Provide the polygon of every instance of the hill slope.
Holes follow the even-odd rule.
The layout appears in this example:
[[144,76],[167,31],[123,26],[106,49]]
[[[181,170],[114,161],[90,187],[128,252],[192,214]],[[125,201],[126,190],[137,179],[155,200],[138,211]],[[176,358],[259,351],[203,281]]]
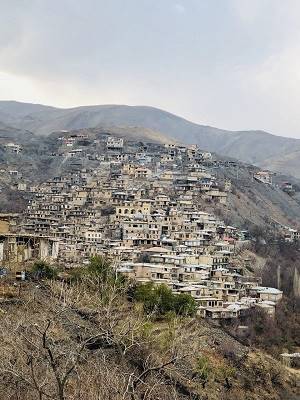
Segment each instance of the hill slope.
[[[92,157],[84,157],[80,159],[68,158],[67,153],[70,148],[65,148],[59,139],[61,132],[55,132],[48,136],[38,136],[27,131],[4,127],[2,132],[0,125],[0,163],[3,170],[0,179],[2,190],[0,194],[0,204],[2,211],[22,211],[16,201],[11,199],[13,194],[7,188],[20,182],[9,175],[8,170],[19,170],[22,174],[22,179],[30,185],[32,183],[43,182],[56,176],[62,175],[74,167],[73,162],[80,164],[82,168],[93,169],[99,167],[99,161]],[[222,164],[209,170],[223,182],[228,179],[232,182],[233,190],[229,195],[228,205],[220,206],[218,212],[230,224],[246,228],[251,224],[263,226],[275,220],[284,225],[293,226],[300,226],[300,191],[296,192],[294,196],[290,196],[278,187],[266,185],[253,179],[253,174],[257,171],[256,167],[239,163],[230,167]],[[133,128],[110,127],[106,128],[93,128],[71,131],[67,135],[74,135],[80,133],[85,134],[89,138],[84,145],[84,152],[91,155],[102,155],[104,151],[101,145],[95,147],[94,140],[104,135],[110,134],[116,136],[126,137],[126,139],[137,141],[142,140],[160,142],[170,141],[170,139],[152,130],[144,128]],[[22,144],[22,151],[17,154],[5,150],[5,144],[12,141]],[[215,206],[203,201],[203,210],[215,213]],[[278,176],[278,185],[289,178]],[[15,191],[16,196],[22,198],[24,193]],[[73,145],[75,149],[83,147],[82,143]],[[296,188],[300,183],[295,180]],[[222,161],[222,156],[215,159]]]
[[295,152],[300,151],[300,140],[276,136],[262,131],[229,131],[193,123],[175,115],[152,107],[142,106],[110,105],[86,106],[64,109],[32,104],[13,102],[0,102],[0,121],[8,125],[16,126],[16,128],[28,130],[41,135],[47,135],[54,131],[80,129],[90,127],[109,127],[114,126],[123,127],[140,127],[151,130],[184,143],[197,143],[203,149],[239,159],[245,162],[253,163],[264,168],[300,177],[300,160]]
[[[9,299],[1,299],[1,328],[2,353],[0,371],[0,398],[44,399],[49,398],[70,400],[76,398],[84,400],[99,399],[130,400],[134,399],[163,400],[216,400],[220,399],[253,400],[297,400],[296,374],[283,367],[269,355],[242,345],[220,329],[203,320],[187,318],[177,321],[149,321],[122,297],[116,295],[108,308],[99,301],[99,292],[83,290],[78,297],[78,290],[85,287],[56,282],[24,283],[19,296]],[[60,296],[63,289],[65,297]],[[65,385],[59,385],[62,379]]]

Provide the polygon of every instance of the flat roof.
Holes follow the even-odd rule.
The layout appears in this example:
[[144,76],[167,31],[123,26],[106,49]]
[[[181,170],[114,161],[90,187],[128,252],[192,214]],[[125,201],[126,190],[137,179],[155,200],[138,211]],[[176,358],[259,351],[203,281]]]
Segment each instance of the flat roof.
[[263,287],[257,286],[259,287],[255,287],[251,289],[256,290],[260,293],[278,294],[283,293],[282,291],[276,288],[268,287]]
[[24,237],[33,238],[44,239],[48,239],[54,241],[61,241],[57,238],[54,238],[50,236],[36,235],[38,234],[22,233],[18,234],[12,233],[2,233],[1,232],[0,237]]

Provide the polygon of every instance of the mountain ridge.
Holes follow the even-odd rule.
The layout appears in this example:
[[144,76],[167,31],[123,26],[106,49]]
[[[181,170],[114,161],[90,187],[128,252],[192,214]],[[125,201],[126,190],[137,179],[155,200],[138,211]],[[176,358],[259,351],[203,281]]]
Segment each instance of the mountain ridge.
[[48,135],[54,131],[116,126],[124,128],[128,127],[143,128],[154,131],[163,137],[167,137],[171,140],[187,144],[196,143],[204,150],[218,153],[222,155],[235,158],[277,172],[287,173],[300,178],[300,161],[295,155],[300,148],[300,139],[278,136],[261,130],[231,131],[195,123],[171,113],[151,106],[103,105],[80,106],[69,108],[58,108],[39,104],[23,103],[12,101],[0,101],[0,121],[6,125],[20,129],[27,130],[39,135]]

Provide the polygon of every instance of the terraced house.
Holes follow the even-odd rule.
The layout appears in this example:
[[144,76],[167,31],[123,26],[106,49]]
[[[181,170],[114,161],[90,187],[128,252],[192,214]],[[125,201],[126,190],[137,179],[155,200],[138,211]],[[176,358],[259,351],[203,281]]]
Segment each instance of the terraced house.
[[[91,138],[87,135],[83,138],[66,136],[58,137],[59,151],[70,166],[69,171],[37,186],[31,186],[27,192],[32,196],[26,212],[17,228],[25,235],[36,235],[56,241],[58,263],[74,268],[86,262],[91,255],[102,254],[115,259],[117,271],[140,283],[152,281],[156,284],[165,284],[176,293],[187,293],[194,297],[198,305],[198,316],[216,319],[238,317],[254,307],[264,307],[271,315],[282,295],[280,290],[260,287],[260,281],[249,274],[248,263],[238,260],[238,250],[250,244],[246,231],[239,231],[236,227],[227,225],[211,211],[210,204],[225,207],[232,185],[228,179],[215,176],[213,167],[216,162],[211,153],[203,152],[196,145],[188,146],[173,144],[162,145],[130,141],[108,135]],[[99,163],[95,169],[77,167],[90,157],[88,151],[81,151],[82,140],[93,142],[95,147],[93,158]]]

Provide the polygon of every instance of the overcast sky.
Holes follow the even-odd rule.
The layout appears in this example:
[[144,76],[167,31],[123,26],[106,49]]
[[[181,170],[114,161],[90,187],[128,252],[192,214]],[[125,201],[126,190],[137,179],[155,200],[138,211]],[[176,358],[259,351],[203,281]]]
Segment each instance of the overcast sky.
[[11,99],[65,107],[88,104],[111,104],[152,105],[180,115],[196,122],[228,129],[263,129],[280,135],[300,137],[300,0],[0,0],[0,99],[5,100]]

